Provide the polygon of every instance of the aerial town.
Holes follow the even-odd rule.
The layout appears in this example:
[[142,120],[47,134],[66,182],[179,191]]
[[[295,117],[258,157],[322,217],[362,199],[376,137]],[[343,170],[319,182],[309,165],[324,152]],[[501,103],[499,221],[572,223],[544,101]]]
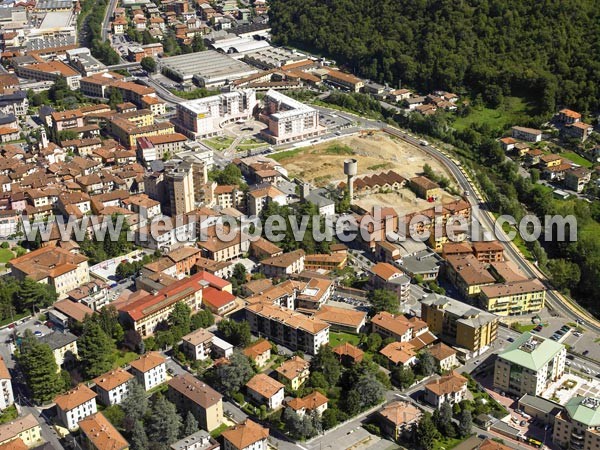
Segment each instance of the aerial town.
[[[600,446],[600,310],[596,301],[600,270],[600,131],[591,75],[587,101],[567,93],[579,82],[567,78],[562,91],[545,78],[498,81],[482,68],[477,82],[455,80],[451,68],[424,81],[415,76],[408,57],[392,63],[394,49],[374,50],[362,67],[325,32],[310,36],[317,8],[323,16],[322,31],[338,28],[352,51],[363,51],[336,17],[335,6],[279,0],[4,0],[0,12],[0,450],[50,449],[118,450],[387,450],[413,448],[420,450],[597,450]],[[355,33],[377,28],[370,5]],[[463,57],[449,44],[448,57]]]

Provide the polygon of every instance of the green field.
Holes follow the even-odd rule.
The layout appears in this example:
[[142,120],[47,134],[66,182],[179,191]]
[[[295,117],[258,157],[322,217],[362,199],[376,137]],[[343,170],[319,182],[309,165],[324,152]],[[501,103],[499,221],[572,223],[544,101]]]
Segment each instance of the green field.
[[117,351],[117,353],[115,363],[115,367],[120,367],[130,363],[132,361],[138,358],[140,355],[134,352],[126,351]]
[[341,344],[348,342],[356,346],[359,344],[360,340],[359,336],[354,334],[341,332],[330,332],[330,336],[329,343],[331,347],[335,347]]
[[0,248],[0,263],[6,263],[15,257],[11,250],[2,248]]
[[562,156],[568,159],[574,163],[586,168],[591,168],[593,165],[593,163],[585,158],[573,152],[561,152],[561,156]]
[[492,109],[483,106],[473,107],[471,113],[465,117],[458,117],[454,122],[453,127],[458,130],[463,130],[473,124],[486,124],[495,129],[504,129],[518,124],[531,115],[535,109],[533,104],[520,97],[505,97],[503,103],[498,108]]
[[290,150],[282,151],[268,156],[271,158],[277,161],[279,161],[296,156],[297,155],[306,150],[303,148],[298,148]]

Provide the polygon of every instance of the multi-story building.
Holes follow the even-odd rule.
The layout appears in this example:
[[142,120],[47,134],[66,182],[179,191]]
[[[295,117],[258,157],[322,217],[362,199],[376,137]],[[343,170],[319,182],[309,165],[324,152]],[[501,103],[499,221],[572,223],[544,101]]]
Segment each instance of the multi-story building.
[[335,69],[326,69],[326,80],[331,83],[344,89],[353,92],[359,92],[364,86],[364,81],[361,79],[351,74]]
[[5,409],[14,404],[14,395],[12,387],[11,376],[2,357],[0,357],[0,411]]
[[457,404],[466,398],[467,388],[467,379],[455,372],[448,374],[430,382],[425,385],[425,400],[438,409],[446,402],[452,405]]
[[454,299],[436,294],[431,294],[421,300],[421,317],[428,324],[430,331],[447,344],[456,348],[463,357],[467,357],[479,354],[487,349],[497,337],[499,317]]
[[305,251],[301,249],[269,258],[265,259],[261,261],[262,272],[269,278],[284,277],[302,272],[304,269]]
[[513,138],[519,139],[530,142],[540,142],[542,138],[542,134],[541,130],[523,127],[517,126],[513,126],[511,129],[511,134]]
[[77,342],[78,337],[67,331],[55,331],[45,335],[40,338],[40,342],[48,345],[52,351],[59,371],[64,363],[70,364],[76,361],[78,353]]
[[165,177],[168,202],[167,214],[173,216],[182,215],[190,212],[195,209],[195,196],[194,185],[193,168],[192,164],[186,161],[176,160],[171,160],[165,166]]
[[222,433],[223,441],[223,450],[267,450],[268,446],[268,442],[269,430],[256,423],[248,419],[244,422],[226,430]]
[[495,284],[496,280],[487,270],[487,265],[479,260],[472,254],[463,254],[461,255],[448,255],[446,261],[446,276],[460,292],[465,297],[470,297],[478,295],[482,287]]
[[188,140],[185,136],[179,133],[169,134],[144,137],[138,139],[137,144],[137,152],[141,160],[147,163],[157,160],[162,160],[166,156],[175,155],[183,150],[183,144]]
[[246,89],[198,99],[177,103],[177,127],[179,131],[192,139],[200,139],[222,134],[222,125],[250,118],[257,104],[255,91],[251,89]]
[[532,333],[526,332],[519,337],[497,356],[494,369],[494,386],[506,392],[520,396],[526,394],[538,396],[551,382],[560,378],[564,374],[566,355],[566,347],[559,343]]
[[532,313],[540,311],[545,305],[546,287],[537,279],[530,279],[532,280],[514,281],[490,285],[481,287],[480,298],[481,307],[488,311],[503,316],[518,315]]
[[328,398],[316,390],[311,393],[302,397],[293,398],[285,403],[292,410],[301,417],[302,417],[308,414],[315,414],[320,417],[328,407]]
[[212,343],[214,336],[210,331],[200,328],[182,337],[183,345],[183,351],[193,360],[206,360],[210,355]]
[[451,370],[459,365],[457,358],[457,352],[453,349],[445,344],[441,342],[436,344],[429,348],[429,352],[433,358],[436,363],[437,367],[441,372],[445,372]]
[[310,363],[299,356],[296,355],[281,364],[276,370],[279,380],[293,390],[297,390],[308,378],[310,374]]
[[399,342],[407,342],[429,331],[428,324],[416,317],[407,317],[401,314],[396,315],[383,311],[373,316],[371,322],[372,332],[380,334],[384,339],[389,338],[393,338]]
[[121,403],[129,395],[129,386],[130,380],[134,378],[134,376],[122,368],[118,368],[118,369],[108,372],[94,379],[96,393],[98,393],[100,402],[106,406],[110,406]]
[[131,369],[133,374],[144,388],[147,391],[165,382],[166,380],[166,361],[164,357],[157,352],[150,352],[143,355],[139,358],[131,362]]
[[564,409],[557,414],[554,419],[554,426],[552,434],[552,441],[557,444],[562,448],[577,450],[594,450],[600,446],[600,435],[598,431],[600,424],[600,399],[591,397],[574,396],[564,405]]
[[321,346],[329,343],[329,324],[318,319],[308,317],[279,306],[261,303],[245,306],[246,316],[253,332],[261,334],[265,337],[294,350],[299,350],[312,355],[317,354]]
[[178,410],[186,413],[191,411],[198,422],[200,428],[209,432],[219,427],[223,422],[223,414],[222,395],[203,382],[199,380],[187,372],[186,374],[176,376],[169,381],[167,397],[170,401],[176,405]]
[[270,89],[263,99],[265,106],[260,118],[264,122],[268,125],[267,129],[261,131],[261,136],[266,140],[274,144],[279,144],[283,143],[309,139],[322,133],[325,129],[319,125],[319,114],[317,110],[287,96],[277,91]]
[[20,440],[28,448],[33,448],[42,442],[41,429],[40,424],[33,414],[29,414],[27,415],[16,419],[10,422],[0,425],[0,445],[6,445],[8,449],[12,449]]
[[209,433],[203,430],[200,430],[190,435],[186,436],[182,439],[170,445],[170,450],[219,450],[220,448],[219,444],[214,441],[211,437]]
[[247,198],[248,212],[250,216],[259,216],[263,210],[271,203],[274,203],[278,205],[287,205],[287,196],[280,190],[276,187],[270,184],[266,185],[259,185],[249,191]]
[[259,369],[265,366],[268,362],[271,356],[271,346],[270,342],[264,339],[259,339],[251,344],[243,350],[244,355],[246,355]]
[[61,61],[55,60],[57,61],[37,62],[29,64],[17,65],[15,72],[19,77],[33,79],[39,81],[55,81],[59,78],[64,78],[68,86],[72,90],[78,90],[80,87],[81,74]]
[[401,303],[402,302],[408,300],[410,296],[410,278],[397,268],[389,263],[381,262],[374,265],[371,269],[371,283],[375,289],[383,289],[391,291],[395,293]]
[[129,450],[129,444],[119,432],[106,418],[100,411],[98,413],[91,415],[80,421],[79,425],[82,433],[82,439],[85,450]]
[[415,406],[410,403],[397,401],[385,405],[382,409],[377,412],[377,418],[382,432],[397,441],[404,437],[412,436],[413,429],[419,421],[422,415],[421,411]]
[[260,405],[266,405],[269,410],[273,410],[277,409],[283,405],[284,397],[284,385],[273,378],[263,373],[259,373],[249,380],[245,385],[248,396]]
[[43,247],[11,260],[11,275],[21,281],[28,277],[35,281],[53,286],[60,299],[64,298],[68,292],[89,281],[89,277],[88,258],[80,254],[71,252],[59,247]]
[[27,96],[27,92],[23,90],[19,90],[11,93],[4,93],[0,98],[0,112],[6,115],[13,115],[18,117],[23,116],[27,113],[29,105]]
[[97,412],[96,399],[97,394],[85,385],[81,384],[75,388],[67,392],[56,397],[55,401],[59,419],[69,430],[73,430],[77,428],[80,421],[85,418]]

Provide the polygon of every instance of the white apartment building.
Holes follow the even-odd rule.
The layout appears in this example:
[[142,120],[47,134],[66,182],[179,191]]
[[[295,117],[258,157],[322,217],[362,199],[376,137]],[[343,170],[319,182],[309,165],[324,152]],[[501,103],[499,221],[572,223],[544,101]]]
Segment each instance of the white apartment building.
[[214,337],[213,333],[201,328],[188,334],[182,338],[183,344],[183,349],[186,354],[194,360],[205,360],[210,356],[212,343]]
[[104,374],[94,379],[93,382],[96,384],[95,389],[99,396],[100,402],[106,406],[110,406],[121,403],[129,394],[129,383],[134,377],[134,376],[122,368],[120,368]]
[[14,404],[14,395],[12,387],[11,377],[6,366],[4,361],[2,357],[0,357],[0,411],[5,409]]
[[525,394],[539,396],[549,383],[560,378],[564,372],[566,356],[566,349],[564,345],[549,339],[528,332],[521,335],[502,352],[497,357],[494,369],[494,386],[508,393],[521,396]]
[[55,399],[59,420],[70,430],[77,429],[79,421],[97,412],[96,397],[96,393],[82,383],[75,388],[67,392],[56,397]]
[[255,91],[251,89],[246,89],[198,99],[182,102],[177,105],[177,127],[180,132],[193,139],[200,139],[222,134],[222,125],[229,123],[250,118],[257,104]]
[[268,128],[262,131],[261,134],[264,139],[274,144],[278,144],[308,139],[319,135],[323,130],[319,123],[319,114],[317,110],[285,95],[277,91],[271,89],[266,94],[264,98],[265,107],[261,115],[261,120],[267,124]]
[[259,373],[249,380],[245,386],[248,394],[257,404],[264,405],[270,410],[274,410],[279,408],[283,405],[284,397],[284,385],[278,381],[263,373]]
[[165,358],[161,356],[158,352],[149,352],[131,363],[131,369],[133,374],[146,391],[150,390],[166,381],[166,367]]

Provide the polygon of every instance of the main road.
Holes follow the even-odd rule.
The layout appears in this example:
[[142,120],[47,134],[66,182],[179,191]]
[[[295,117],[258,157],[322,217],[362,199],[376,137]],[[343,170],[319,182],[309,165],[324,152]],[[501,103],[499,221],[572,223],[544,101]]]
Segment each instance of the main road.
[[110,0],[105,11],[105,15],[103,20],[101,33],[102,41],[106,41],[108,33],[110,29],[110,19],[113,14],[117,4],[119,0]]

